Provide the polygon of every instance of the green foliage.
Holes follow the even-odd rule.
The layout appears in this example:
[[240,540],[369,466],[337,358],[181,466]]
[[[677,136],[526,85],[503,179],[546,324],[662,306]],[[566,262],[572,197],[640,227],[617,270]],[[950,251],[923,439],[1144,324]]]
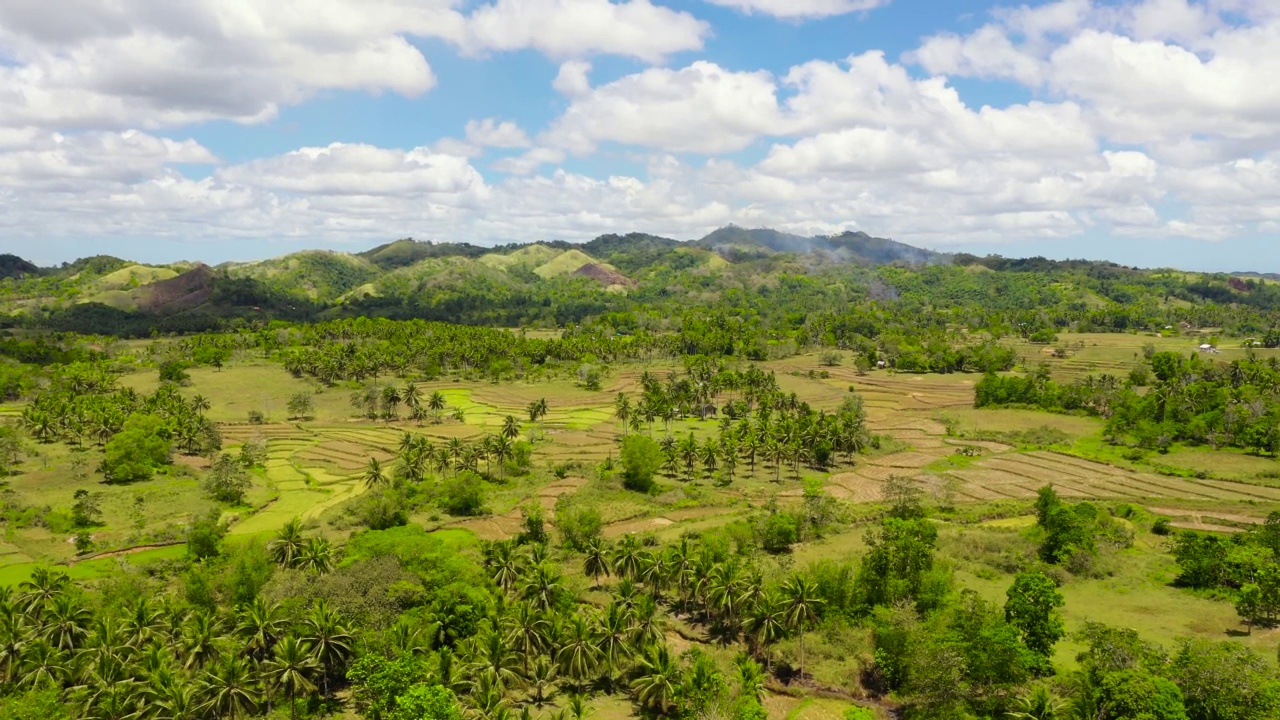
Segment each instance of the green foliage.
[[763,520],[760,531],[761,547],[766,551],[772,553],[782,553],[790,551],[792,545],[799,541],[800,521],[795,515],[785,512],[774,512],[767,515]]
[[1187,720],[1188,716],[1178,687],[1168,680],[1141,669],[1130,669],[1108,674],[1104,677],[1101,685],[1100,704],[1103,709],[1102,717],[1108,720]]
[[631,435],[623,439],[621,455],[623,470],[623,486],[630,490],[645,493],[651,492],[655,488],[654,475],[661,466],[663,459],[661,447],[649,437],[641,435]]
[[181,385],[185,385],[190,384],[190,376],[187,370],[190,366],[187,362],[179,360],[169,360],[162,363],[159,367],[159,378],[161,382],[169,382]]
[[441,686],[420,683],[413,686],[405,693],[396,698],[394,712],[388,716],[396,720],[461,720],[462,716],[453,692]]
[[950,578],[943,570],[934,568],[934,554],[937,544],[937,528],[925,519],[905,519],[890,517],[884,520],[878,532],[869,532],[867,536],[868,552],[861,560],[855,583],[859,600],[864,608],[870,609],[882,606],[892,606],[905,601],[913,602],[923,612],[940,606],[950,589]]
[[1013,584],[1006,592],[1007,599],[1004,607],[1006,620],[1017,629],[1025,646],[1041,658],[1041,672],[1049,670],[1048,662],[1052,656],[1053,646],[1065,635],[1064,624],[1059,610],[1065,601],[1055,582],[1041,572],[1024,572],[1017,575]]
[[1062,564],[1075,573],[1088,573],[1097,557],[1100,545],[1120,548],[1132,545],[1132,533],[1114,520],[1101,509],[1089,502],[1070,504],[1062,501],[1049,484],[1039,489],[1035,506],[1038,526],[1043,533],[1039,554],[1043,560],[1052,564]]
[[245,494],[251,486],[252,482],[242,463],[227,453],[222,453],[207,472],[202,486],[208,496],[218,502],[233,504],[242,504]]
[[312,416],[314,412],[314,402],[312,393],[305,391],[300,391],[290,396],[287,406],[290,419],[306,419]]
[[69,705],[61,701],[58,689],[42,687],[29,689],[5,696],[0,696],[0,716],[9,720],[70,720],[78,716]]
[[72,508],[72,523],[77,528],[85,528],[99,524],[101,520],[101,493],[94,493],[84,489],[77,489],[74,494],[74,502]]
[[357,709],[372,720],[399,720],[410,717],[399,714],[399,701],[403,696],[408,702],[408,709],[425,708],[440,709],[440,697],[436,694],[415,689],[429,673],[428,666],[424,659],[406,653],[392,659],[376,653],[364,654],[355,661],[347,672],[347,678],[352,684],[352,697]]
[[441,483],[440,494],[437,501],[443,510],[454,516],[473,516],[482,514],[484,510],[485,496],[483,479],[476,473],[472,471],[463,471]]
[[131,482],[149,479],[156,470],[170,462],[172,449],[172,431],[160,417],[153,415],[133,415],[126,420],[121,431],[107,442],[105,448],[105,457],[100,469],[109,482]]
[[1182,641],[1172,660],[1170,676],[1181,690],[1188,715],[1193,720],[1245,720],[1249,718],[1280,717],[1280,681],[1264,658],[1236,643],[1199,639]]
[[583,552],[596,540],[600,538],[603,526],[602,518],[599,511],[593,506],[582,506],[566,502],[563,498],[557,502],[554,519],[555,526],[560,535],[561,543],[566,549]]
[[186,536],[186,543],[188,555],[197,560],[202,560],[218,556],[222,549],[222,541],[226,534],[228,528],[220,519],[220,513],[216,510],[212,510],[206,515],[195,520],[189,525]]

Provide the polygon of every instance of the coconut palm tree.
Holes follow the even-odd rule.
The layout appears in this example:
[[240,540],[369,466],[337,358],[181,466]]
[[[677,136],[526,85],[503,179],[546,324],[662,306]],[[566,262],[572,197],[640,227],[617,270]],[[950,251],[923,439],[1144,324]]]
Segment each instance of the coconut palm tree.
[[507,415],[504,419],[500,435],[508,440],[512,440],[519,436],[520,430],[520,425],[518,420],[512,415]]
[[333,550],[329,541],[323,538],[314,537],[307,540],[301,554],[296,563],[297,568],[312,574],[318,575],[328,573],[333,568]]
[[614,574],[621,578],[633,579],[637,577],[640,567],[641,551],[637,537],[633,534],[627,534],[620,540],[615,549],[613,562]]
[[509,540],[491,543],[486,548],[485,563],[495,584],[505,591],[511,591],[519,580],[521,575],[521,560],[515,544]]
[[544,615],[527,602],[517,602],[511,609],[506,618],[509,637],[513,648],[521,657],[523,670],[528,673],[530,658],[538,655],[548,647],[546,633],[550,623]]
[[294,567],[303,550],[305,541],[302,534],[303,526],[300,518],[295,517],[286,523],[267,544],[267,551],[276,563],[285,567]]
[[229,653],[211,670],[206,672],[200,682],[204,702],[201,706],[202,711],[211,712],[220,718],[224,717],[228,720],[235,720],[236,716],[253,712],[256,708],[259,696],[257,684],[254,680],[247,661],[238,653]]
[[475,666],[476,671],[491,672],[503,687],[508,688],[515,686],[520,678],[519,670],[521,662],[508,639],[503,633],[495,629],[486,629],[476,636],[474,646],[476,651]]
[[606,542],[598,536],[589,540],[584,552],[584,573],[592,577],[594,585],[598,587],[600,576],[610,576],[610,550]]
[[245,643],[246,650],[256,659],[261,660],[267,657],[279,637],[284,634],[287,622],[278,603],[269,603],[260,597],[255,599],[241,611],[236,631]]
[[630,398],[624,393],[619,392],[615,398],[614,405],[614,416],[620,421],[623,436],[626,437],[628,430],[628,422],[632,415],[633,410]]
[[221,625],[215,613],[198,611],[191,614],[184,628],[184,632],[180,642],[185,658],[184,667],[189,670],[203,668],[218,657],[221,638]]
[[434,415],[434,423],[439,424],[441,420],[441,414],[447,405],[447,401],[443,392],[437,390],[432,392],[427,401],[427,407],[431,410]]
[[72,652],[78,648],[88,633],[88,626],[92,620],[92,612],[80,603],[78,599],[70,595],[60,595],[54,599],[44,618],[43,636],[61,651]]
[[682,683],[682,671],[677,662],[665,644],[651,646],[638,663],[636,679],[631,684],[637,700],[642,707],[659,715],[666,715],[674,709],[675,701]]
[[60,685],[70,672],[71,668],[67,655],[44,638],[37,638],[28,644],[21,655],[19,686],[29,689],[43,687],[47,685]]
[[566,625],[566,635],[556,655],[556,659],[560,672],[572,683],[580,688],[589,680],[597,667],[599,655],[595,636],[586,620],[581,614],[575,614]]
[[747,622],[747,629],[751,643],[758,655],[763,656],[767,668],[771,667],[771,657],[768,648],[784,636],[787,630],[785,608],[782,600],[775,591],[766,590],[752,609]]
[[405,405],[412,411],[417,410],[421,405],[423,395],[421,390],[414,382],[407,382],[400,394],[400,396]]
[[375,457],[370,459],[365,471],[362,477],[367,487],[372,487],[384,484],[387,482],[387,477],[380,461]]
[[806,627],[817,621],[817,614],[824,602],[818,595],[815,583],[804,575],[795,575],[782,585],[783,616],[788,629],[798,632],[800,660],[798,670],[802,677],[804,669],[804,635]]
[[275,646],[272,658],[262,663],[262,675],[268,687],[284,692],[289,700],[291,718],[296,718],[296,698],[298,694],[312,692],[316,689],[311,679],[320,669],[320,664],[313,655],[311,646],[306,642],[292,635],[287,635]]
[[637,600],[632,615],[632,641],[638,648],[642,648],[661,643],[665,636],[666,625],[656,601],[653,596],[645,594],[640,596]]
[[545,612],[556,606],[565,591],[558,571],[553,567],[547,564],[540,564],[534,568],[525,581],[522,591],[523,598],[531,603],[540,610]]

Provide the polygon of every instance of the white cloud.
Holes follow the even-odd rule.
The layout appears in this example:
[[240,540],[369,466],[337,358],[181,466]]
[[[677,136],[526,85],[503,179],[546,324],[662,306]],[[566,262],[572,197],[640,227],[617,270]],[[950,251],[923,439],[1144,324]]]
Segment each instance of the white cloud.
[[558,58],[611,53],[655,62],[674,52],[699,48],[710,27],[689,14],[650,4],[649,0],[498,0],[463,15],[452,0],[186,0],[179,5],[151,0],[67,0],[53,8],[46,2],[8,0],[0,8],[0,126],[75,129],[162,128],[220,119],[253,124],[277,117],[281,107],[298,104],[325,90],[392,92],[415,98],[433,88],[438,79],[412,38],[441,38],[471,53],[533,49]]
[[629,0],[614,3],[607,0],[497,0],[491,4],[478,8],[469,16],[465,34],[459,41],[463,48],[473,52],[535,49],[553,58],[569,58],[599,54],[627,55],[655,63],[675,52],[699,49],[710,30],[708,25],[689,14],[654,5],[647,0]]
[[540,147],[530,150],[518,156],[505,158],[495,162],[493,166],[496,171],[517,175],[526,175],[536,172],[542,165],[550,163],[561,163],[565,158],[565,153],[559,149]]
[[561,66],[553,83],[553,88],[564,95],[572,97],[586,94],[590,89],[590,83],[588,75],[591,69],[591,63],[580,60],[565,61]]
[[527,147],[531,144],[528,136],[523,129],[513,122],[509,121],[498,121],[492,118],[487,118],[482,120],[472,120],[467,123],[465,129],[466,138],[471,143],[481,146],[503,148],[518,148]]
[[614,142],[688,152],[728,152],[742,149],[763,134],[778,130],[781,122],[772,78],[765,72],[744,73],[732,72],[706,61],[697,61],[682,69],[651,68],[592,89],[589,93],[573,98],[570,106],[546,133],[548,144],[578,153],[591,152],[600,142]]
[[748,13],[760,13],[788,19],[819,18],[840,15],[869,10],[888,5],[891,0],[706,0],[712,4],[731,8]]
[[335,196],[406,196],[445,197],[468,203],[483,200],[489,191],[481,175],[462,156],[434,154],[423,147],[407,151],[380,148],[368,145],[335,143],[323,148],[304,148],[279,156],[258,160],[219,170],[215,176],[223,182],[281,192]]

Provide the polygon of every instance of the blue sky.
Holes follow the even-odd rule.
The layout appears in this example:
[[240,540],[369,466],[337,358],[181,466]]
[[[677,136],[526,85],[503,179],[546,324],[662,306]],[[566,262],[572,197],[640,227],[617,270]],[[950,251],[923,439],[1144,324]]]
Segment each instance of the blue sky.
[[52,19],[39,2],[0,3],[0,249],[50,264],[101,251],[147,261],[252,259],[304,248],[359,250],[399,237],[495,243],[557,239],[582,241],[603,233],[640,231],[691,239],[730,222],[810,234],[856,229],[939,250],[1111,259],[1135,265],[1280,272],[1280,116],[1280,4],[1263,0],[1064,0],[1010,4],[929,0],[193,0],[177,11],[149,0],[81,0],[79,13]]

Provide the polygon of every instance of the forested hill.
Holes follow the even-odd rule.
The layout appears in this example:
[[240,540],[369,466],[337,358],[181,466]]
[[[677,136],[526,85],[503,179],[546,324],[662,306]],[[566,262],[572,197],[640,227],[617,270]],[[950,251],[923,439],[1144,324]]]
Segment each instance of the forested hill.
[[212,329],[234,324],[327,319],[357,315],[438,320],[486,326],[562,328],[571,325],[606,326],[611,332],[674,329],[689,316],[724,313],[753,319],[779,339],[809,333],[869,335],[884,330],[885,313],[975,330],[1048,334],[1062,328],[1125,331],[1187,325],[1271,338],[1280,324],[1280,283],[1264,277],[1139,269],[1103,262],[943,254],[860,233],[807,237],[771,230],[728,226],[697,240],[683,241],[646,234],[604,235],[582,245],[558,241],[483,247],[467,243],[397,240],[357,253],[306,251],[249,263],[148,265],[110,256],[94,256],[53,268],[39,268],[17,256],[0,256],[0,325],[133,336]]

